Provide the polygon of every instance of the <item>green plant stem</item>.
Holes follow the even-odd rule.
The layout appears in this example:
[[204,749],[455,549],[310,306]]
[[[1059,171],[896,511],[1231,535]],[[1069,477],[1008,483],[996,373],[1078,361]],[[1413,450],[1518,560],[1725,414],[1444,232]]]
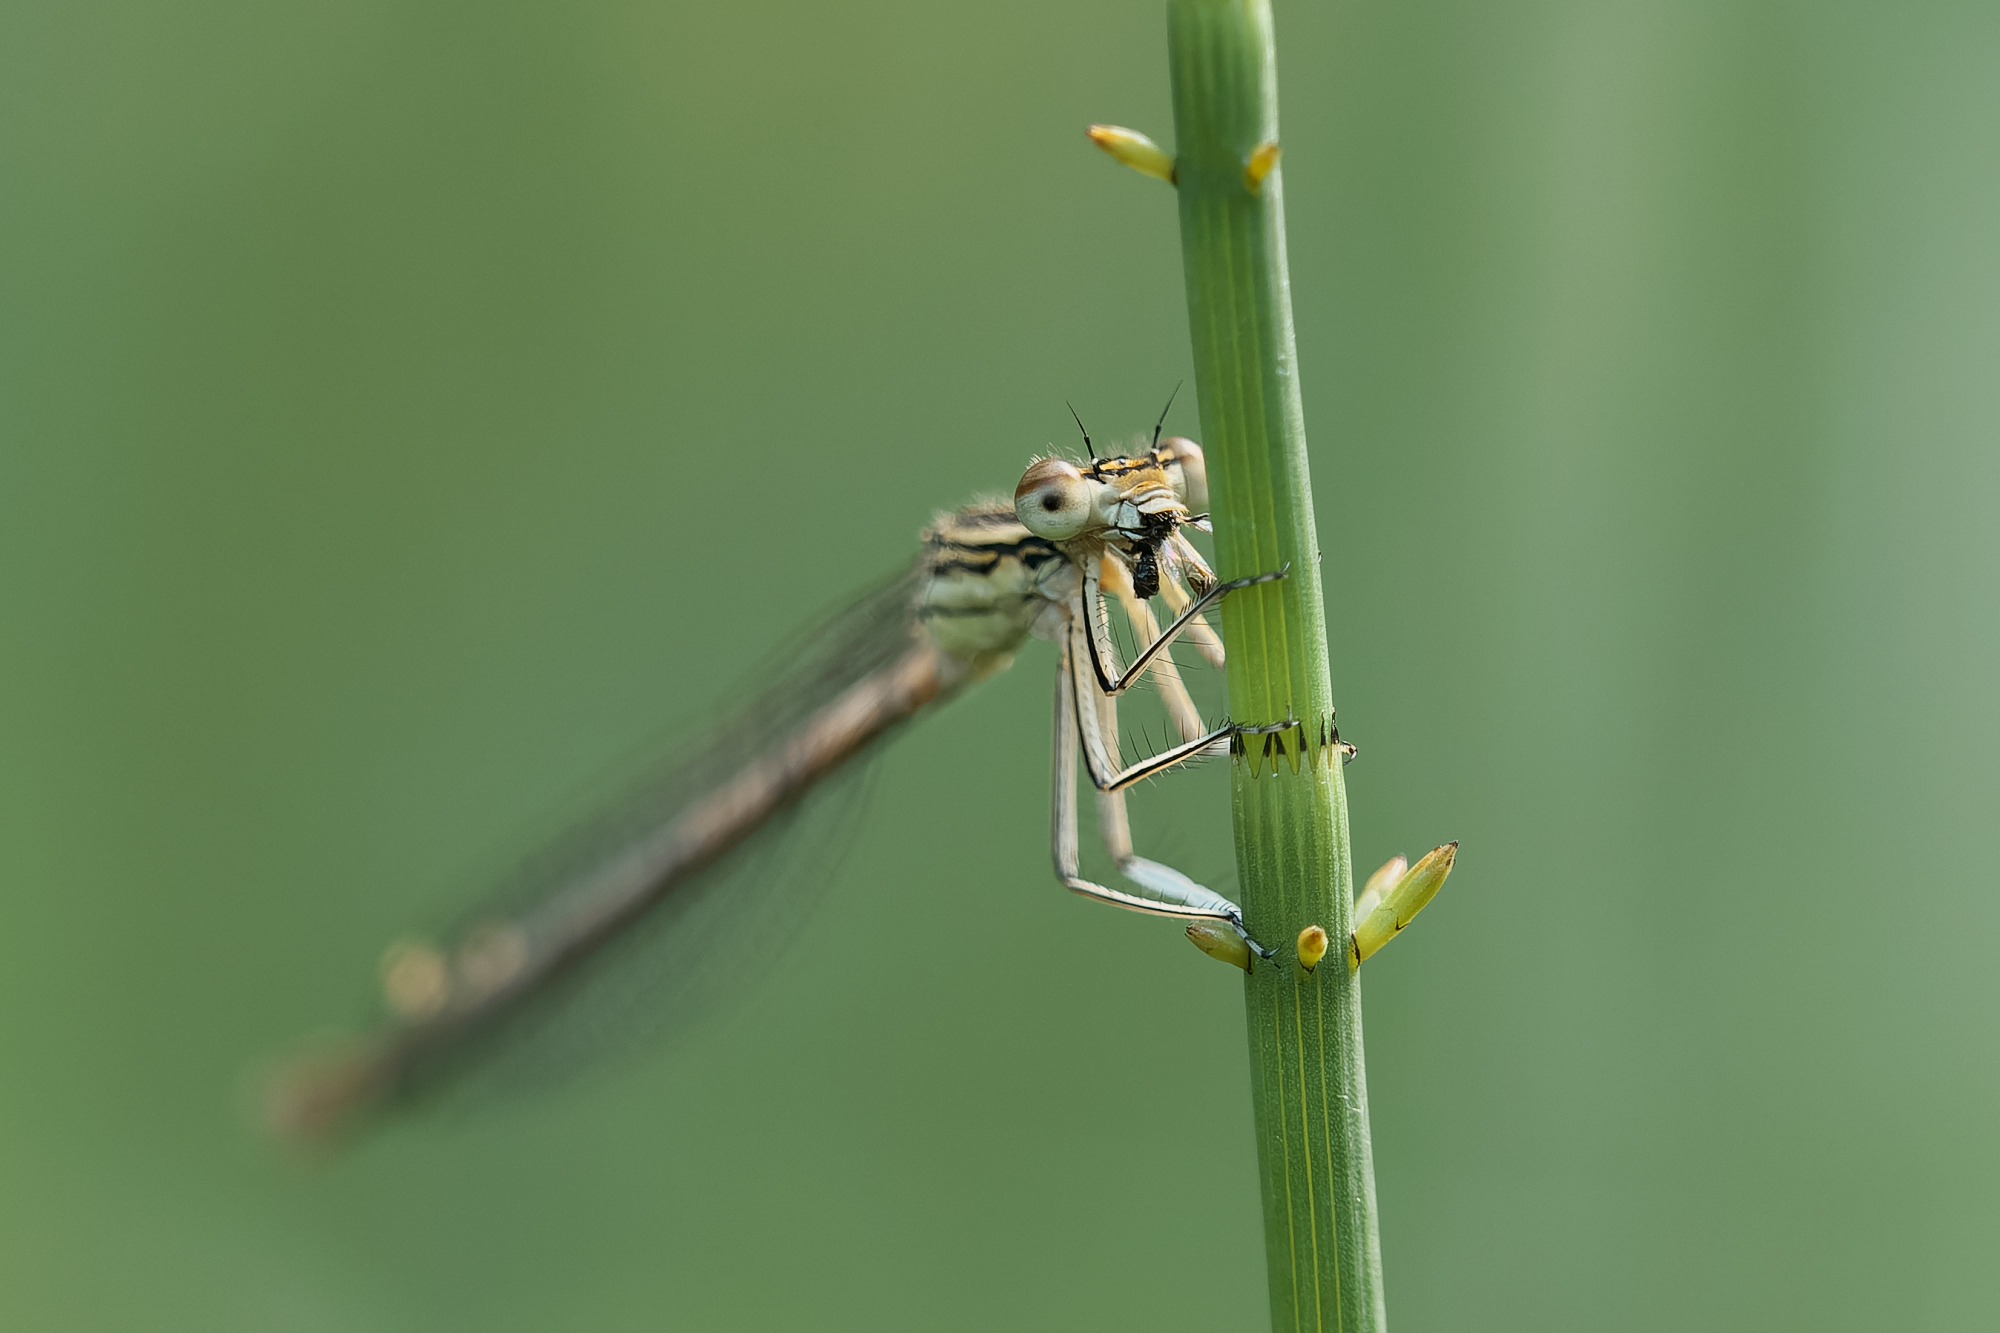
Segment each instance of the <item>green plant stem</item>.
[[[1267,759],[1263,737],[1248,737],[1233,764],[1233,823],[1247,922],[1254,937],[1280,951],[1245,980],[1273,1328],[1379,1332],[1385,1320],[1363,1057],[1358,976],[1344,964],[1353,894],[1342,766],[1337,751],[1320,743],[1332,714],[1321,575],[1297,371],[1283,225],[1281,168],[1252,190],[1243,172],[1258,145],[1278,140],[1273,35],[1268,0],[1173,0],[1168,11],[1178,191],[1187,298],[1219,566],[1225,579],[1290,565],[1288,579],[1232,594],[1223,615],[1231,715],[1257,724],[1297,717],[1303,727],[1275,739]],[[1310,974],[1296,959],[1297,933],[1313,923],[1325,928],[1336,950]]]

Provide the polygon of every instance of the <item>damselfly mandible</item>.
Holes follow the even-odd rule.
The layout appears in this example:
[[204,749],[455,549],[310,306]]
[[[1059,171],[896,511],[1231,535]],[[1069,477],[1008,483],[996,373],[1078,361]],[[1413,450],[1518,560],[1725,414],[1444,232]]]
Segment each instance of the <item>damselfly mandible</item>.
[[[1284,569],[1219,582],[1185,533],[1206,527],[1206,477],[1201,449],[1189,439],[1160,439],[1157,426],[1150,449],[1131,456],[1033,462],[1012,501],[977,502],[934,520],[914,567],[823,626],[782,683],[677,761],[666,795],[591,856],[477,920],[441,946],[401,946],[384,963],[384,992],[390,1017],[359,1042],[295,1063],[275,1084],[269,1112],[283,1133],[312,1140],[418,1093],[486,1048],[550,989],[592,968],[618,939],[696,884],[707,870],[901,722],[1009,665],[1030,637],[1051,640],[1061,648],[1054,711],[1053,858],[1060,883],[1078,894],[1133,911],[1225,923],[1255,949],[1237,905],[1171,867],[1135,854],[1123,800],[1129,786],[1201,756],[1223,753],[1245,733],[1296,731],[1301,746],[1311,741],[1297,721],[1205,726],[1166,649],[1180,638],[1219,668],[1223,647],[1203,615],[1230,592],[1284,577]],[[1181,739],[1153,756],[1125,765],[1116,742],[1118,698],[1150,672]],[[1082,877],[1079,859],[1075,769],[1078,755],[1098,796],[1100,823],[1111,858],[1132,889],[1113,888]],[[1117,601],[1141,643],[1131,662],[1121,667],[1109,627],[1106,597]],[[1173,615],[1162,630],[1149,604],[1157,596]]]

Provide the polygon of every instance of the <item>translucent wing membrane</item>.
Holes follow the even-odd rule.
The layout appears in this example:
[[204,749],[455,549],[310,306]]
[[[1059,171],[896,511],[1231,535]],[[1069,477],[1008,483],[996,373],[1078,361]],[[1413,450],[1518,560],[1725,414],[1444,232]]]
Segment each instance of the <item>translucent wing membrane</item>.
[[[680,750],[672,750],[607,810],[552,840],[434,941],[394,946],[383,964],[387,1019],[365,1038],[298,1061],[275,1084],[270,1110],[280,1128],[298,1137],[320,1138],[369,1110],[424,1098],[452,1083],[533,1087],[702,1010],[700,999],[718,977],[747,969],[750,938],[761,963],[773,955],[764,927],[799,918],[779,889],[821,886],[861,783],[824,781],[866,755],[894,726],[957,684],[956,673],[917,630],[916,601],[923,576],[914,568],[870,591],[786,648],[748,702]],[[766,853],[770,838],[744,847],[751,834],[802,819],[822,835],[800,854]]]
[[[802,929],[845,856],[868,800],[874,766],[873,747],[850,760],[839,774],[820,782],[741,844],[673,888],[634,921],[599,944],[587,965],[569,967],[552,976],[542,990],[518,1003],[510,1014],[468,1035],[462,1047],[413,1072],[407,1093],[456,1108],[543,1091],[658,1046],[739,998],[745,986],[777,965]],[[468,916],[457,938],[472,938],[490,916]]]
[[445,934],[457,937],[488,919],[520,917],[556,900],[585,868],[645,839],[742,766],[797,729],[832,700],[904,655],[915,643],[915,599],[923,574],[912,568],[866,592],[776,649],[743,687],[745,701],[703,726],[689,741],[663,744],[660,754],[589,817],[569,827],[526,858],[477,904],[461,914]]

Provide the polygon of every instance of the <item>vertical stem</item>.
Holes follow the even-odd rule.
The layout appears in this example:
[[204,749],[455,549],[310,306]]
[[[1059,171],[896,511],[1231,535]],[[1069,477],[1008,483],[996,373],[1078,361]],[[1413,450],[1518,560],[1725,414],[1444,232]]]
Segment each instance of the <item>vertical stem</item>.
[[[1231,714],[1240,721],[1262,723],[1297,717],[1300,728],[1274,737],[1247,737],[1232,762],[1234,827],[1247,921],[1254,936],[1280,953],[1245,980],[1273,1328],[1379,1333],[1385,1320],[1363,1057],[1358,976],[1344,964],[1353,894],[1342,764],[1330,741],[1332,708],[1320,566],[1298,381],[1283,224],[1281,172],[1274,170],[1253,188],[1244,171],[1255,150],[1278,139],[1273,34],[1268,0],[1172,0],[1169,11],[1178,193],[1188,307],[1220,572],[1225,579],[1290,565],[1288,579],[1232,594],[1223,610]],[[1297,963],[1296,935],[1310,923],[1324,926],[1336,949],[1310,974]]]

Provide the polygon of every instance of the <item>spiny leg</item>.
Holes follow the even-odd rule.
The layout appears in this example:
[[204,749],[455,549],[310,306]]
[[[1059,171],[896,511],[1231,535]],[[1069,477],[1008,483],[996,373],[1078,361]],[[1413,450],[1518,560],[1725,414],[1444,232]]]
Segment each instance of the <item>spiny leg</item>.
[[1094,561],[1085,563],[1081,587],[1072,604],[1072,620],[1084,629],[1090,661],[1100,692],[1111,696],[1125,692],[1142,675],[1149,664],[1200,617],[1200,613],[1234,591],[1287,577],[1289,564],[1278,570],[1217,584],[1200,594],[1167,628],[1142,649],[1122,674],[1115,670],[1116,659],[1104,611],[1100,573]]
[[[1190,740],[1201,734],[1205,729],[1192,699],[1169,652],[1161,652],[1152,662],[1151,669],[1163,701],[1182,739]],[[1115,594],[1135,631],[1148,642],[1160,637],[1160,631],[1149,604],[1139,598],[1122,563],[1107,555],[1102,562],[1103,584]],[[1171,579],[1163,581],[1162,588],[1179,591],[1178,586]],[[1115,745],[1115,726],[1111,734]]]
[[[1139,856],[1134,851],[1124,789],[1096,792],[1100,829],[1108,853],[1122,876],[1143,888],[1152,898],[1178,902],[1201,901],[1219,896],[1170,865]],[[1100,735],[1104,741],[1109,761],[1119,763],[1116,699],[1099,694],[1096,699]],[[1240,914],[1230,920],[1249,943],[1256,943],[1241,929],[1240,912],[1232,901],[1221,899]]]
[[1133,856],[1121,797],[1114,822],[1107,822],[1107,842],[1116,834],[1123,842],[1111,844],[1114,858],[1119,859],[1121,872],[1160,896],[1152,899],[1116,890],[1081,877],[1077,827],[1076,789],[1077,723],[1084,712],[1079,708],[1073,682],[1080,672],[1067,646],[1059,670],[1054,727],[1052,830],[1052,852],[1057,877],[1072,892],[1133,911],[1160,916],[1213,919],[1226,922],[1265,958],[1273,954],[1250,938],[1244,928],[1239,907],[1170,868]]
[[1099,791],[1117,791],[1202,755],[1226,753],[1228,738],[1249,729],[1228,724],[1202,733],[1129,766],[1121,766],[1114,742],[1107,742],[1105,723],[1094,700],[1112,697],[1097,690],[1091,667],[1084,665],[1091,643],[1091,632],[1081,612],[1090,604],[1079,596],[1073,606],[1062,669],[1072,703],[1072,727],[1079,740],[1091,782]]

